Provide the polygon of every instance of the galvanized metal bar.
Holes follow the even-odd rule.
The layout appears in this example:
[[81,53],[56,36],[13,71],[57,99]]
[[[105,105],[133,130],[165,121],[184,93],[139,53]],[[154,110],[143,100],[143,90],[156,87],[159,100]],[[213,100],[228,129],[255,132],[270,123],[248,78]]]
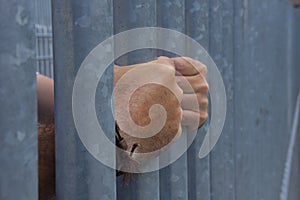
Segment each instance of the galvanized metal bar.
[[287,18],[287,48],[286,55],[288,59],[286,60],[287,70],[287,81],[288,103],[289,101],[288,110],[288,120],[289,132],[291,132],[287,154],[283,174],[281,187],[280,200],[294,200],[299,199],[300,193],[298,189],[300,185],[299,174],[299,170],[298,172],[300,162],[299,158],[299,152],[300,145],[299,141],[300,131],[300,122],[299,118],[300,106],[300,96],[299,92],[297,97],[296,91],[299,91],[300,85],[300,79],[299,77],[300,71],[299,67],[294,67],[300,65],[300,59],[298,54],[300,47],[300,40],[298,36],[300,33],[300,21],[298,16],[294,11],[292,7],[288,7]]
[[255,199],[278,199],[281,186],[281,182],[289,139],[288,112],[289,98],[287,80],[289,79],[286,66],[287,61],[291,57],[286,54],[288,46],[287,39],[281,39],[287,37],[287,14],[288,8],[292,5],[287,1],[267,1],[265,2],[253,0],[255,1],[235,1],[235,8],[236,12],[235,23],[236,24],[234,33],[235,39],[235,74],[234,89],[236,94],[234,97],[235,107],[235,123],[236,181],[236,199],[242,199],[246,200]]
[[[134,28],[140,27],[151,26],[156,26],[156,0],[142,0],[130,1],[114,0],[114,30],[115,34],[124,31]],[[156,172],[144,173],[141,176],[137,176],[136,180],[131,183],[128,186],[120,184],[121,180],[119,180],[117,189],[118,189],[117,196],[118,194],[118,199],[131,199],[129,200],[139,199],[152,200],[159,199],[159,184],[159,173],[157,170]],[[146,62],[152,60],[156,58],[156,50],[150,49],[144,49],[142,50],[134,51],[127,54],[123,56],[115,62],[120,65],[126,65]],[[132,38],[124,42],[132,41]],[[117,46],[114,48],[118,48]]]
[[[56,185],[57,199],[116,199],[115,170],[108,168],[92,157],[80,141],[74,125],[72,113],[72,92],[74,80],[78,69],[82,61],[93,48],[106,38],[112,35],[113,31],[112,10],[112,1],[90,1],[52,0],[53,16],[54,47],[55,85],[55,100],[56,152]],[[99,122],[104,124],[103,128],[112,134],[107,136],[113,140],[114,138],[114,121],[109,116],[108,99],[104,97],[109,95],[112,91],[113,83],[113,70],[111,67],[107,72],[106,76],[101,85],[98,87],[96,95],[96,107]],[[111,152],[110,156],[114,157],[116,152]],[[100,108],[106,111],[102,112]]]
[[235,121],[234,114],[234,64],[233,66],[234,58],[234,28],[233,21],[234,9],[232,1],[214,0],[210,0],[210,11],[209,15],[210,23],[209,37],[210,35],[209,46],[209,52],[221,72],[225,86],[227,100],[226,109],[227,111],[226,116],[226,120],[221,137],[211,153],[210,161],[211,175],[211,199],[235,199],[235,151],[234,146],[235,140],[234,125]]
[[[208,127],[209,123],[210,122],[206,122],[198,132],[196,137],[192,144],[188,150],[188,199],[198,199],[209,200],[211,199],[210,190],[210,155],[203,159],[199,159],[198,154]],[[186,34],[191,37],[198,42],[207,50],[209,50],[209,20],[209,0],[186,0],[186,21],[185,19],[186,27]]]
[[47,26],[51,26],[52,24],[51,7],[51,0],[36,0],[34,1],[36,8],[35,14],[36,20],[36,24],[46,25]]
[[[188,199],[188,193],[187,158],[187,153],[184,153],[179,159],[170,165],[160,170],[160,199]],[[172,1],[166,0],[168,1],[157,1],[157,26],[174,30],[185,33],[185,0],[180,0]],[[180,140],[186,145],[180,148],[186,148],[187,143],[186,132],[182,133]],[[158,51],[158,56],[164,56],[175,57],[171,53],[162,51]],[[163,41],[166,42],[177,43],[177,41]],[[169,43],[165,45],[170,45]],[[172,152],[169,153],[172,154]]]
[[1,87],[0,92],[1,96],[0,101],[0,164],[0,199],[11,200],[17,199],[22,200],[30,199],[34,200],[38,200],[38,191],[37,130],[36,86],[35,49],[35,37],[34,33],[35,13],[35,6],[32,1],[22,0],[12,0],[10,1],[1,1],[0,11],[3,17],[0,20],[0,25],[1,29],[0,36],[1,40],[0,57],[0,83]]

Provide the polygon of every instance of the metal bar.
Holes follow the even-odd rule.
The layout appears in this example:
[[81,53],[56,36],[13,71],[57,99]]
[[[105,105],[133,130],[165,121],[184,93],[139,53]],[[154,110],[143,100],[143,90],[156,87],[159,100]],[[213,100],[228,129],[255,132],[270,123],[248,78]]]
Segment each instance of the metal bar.
[[[72,113],[72,92],[75,76],[83,60],[93,48],[113,33],[112,8],[112,1],[98,1],[62,0],[52,0],[54,43],[55,89],[55,116],[56,138],[56,185],[57,199],[79,199],[100,199],[107,200],[116,198],[115,170],[107,167],[95,159],[91,155],[82,144],[77,134],[74,123]],[[107,96],[112,93],[113,81],[113,71],[111,67],[107,73],[105,78],[97,89],[96,96],[96,107],[98,119],[104,125],[106,130],[112,134],[107,136],[114,141],[114,122],[109,114],[110,102],[107,106]],[[111,152],[111,157],[115,157],[115,152]]]
[[[286,54],[288,46],[287,39],[282,40],[282,38],[288,38],[286,25],[288,20],[287,13],[291,6],[288,1],[272,2],[272,3],[255,0],[253,1],[234,1],[236,13],[240,13],[235,15],[235,29],[234,33],[235,43],[235,66],[234,70],[235,76],[234,85],[235,97],[234,95],[235,139],[235,153],[236,159],[235,163],[236,183],[236,199],[250,200],[255,199],[278,199],[280,194],[281,183],[288,144],[289,134],[288,117],[288,101],[287,80],[290,78],[285,67],[290,55]],[[296,65],[288,67],[294,68]],[[260,3],[259,7],[256,6]]]
[[282,200],[294,200],[299,199],[300,193],[298,189],[300,185],[299,178],[299,172],[298,172],[300,160],[299,159],[299,149],[300,145],[299,141],[300,125],[299,127],[300,97],[299,92],[297,98],[295,91],[299,90],[299,84],[300,80],[298,75],[300,72],[299,68],[295,68],[294,66],[299,66],[300,60],[298,56],[299,48],[299,40],[297,40],[300,30],[300,22],[297,17],[295,12],[293,12],[293,8],[289,8],[287,15],[288,19],[287,24],[287,37],[288,45],[286,54],[288,58],[286,61],[287,69],[287,77],[289,77],[287,81],[288,101],[289,102],[288,109],[288,122],[290,135],[290,139],[286,158],[284,171],[282,180],[280,198]]
[[[187,153],[184,153],[180,158],[170,165],[160,170],[160,199],[170,199],[174,200],[179,199],[188,199],[188,195],[187,160]],[[168,0],[166,1],[157,1],[157,26],[174,30],[185,33],[185,1],[181,0],[173,1]],[[186,134],[187,133],[183,132],[180,139],[186,145],[180,148],[186,148],[187,142]],[[175,57],[171,53],[162,51],[158,51],[159,56],[163,55],[164,56]],[[176,41],[171,41],[172,43],[176,43]],[[170,154],[166,156],[171,156]],[[172,152],[169,153],[172,154]]]
[[221,137],[211,154],[210,160],[211,176],[210,174],[211,182],[211,189],[212,199],[235,199],[235,151],[234,146],[235,140],[234,125],[235,121],[234,114],[234,67],[233,63],[234,59],[234,36],[233,13],[234,15],[233,1],[211,0],[209,7],[210,11],[209,15],[210,23],[209,37],[210,35],[209,46],[209,50],[210,54],[216,63],[222,75],[226,91],[227,103],[226,108],[227,112],[226,116],[226,120]]
[[[210,190],[210,155],[200,160],[198,156],[200,148],[209,124],[208,122],[198,131],[197,136],[188,150],[188,199],[198,199],[209,200],[211,199]],[[204,48],[208,50],[209,46],[209,20],[209,0],[186,0],[186,18],[185,23],[186,29],[186,34],[201,44]]]
[[[156,26],[156,0],[144,0],[130,1],[114,0],[114,30],[115,34],[126,30],[139,27],[152,26]],[[130,200],[139,199],[152,200],[159,199],[159,172],[151,172],[149,173],[145,173],[137,177],[136,181],[130,183],[128,187],[120,184],[120,179],[117,187],[117,191],[118,199],[132,199]],[[156,58],[156,51],[151,49],[143,49],[126,54],[116,61],[116,64],[121,65],[127,65],[137,63],[142,63]],[[125,43],[130,41],[130,38],[128,41],[124,41]]]
[[0,57],[0,80],[1,90],[0,107],[1,111],[0,118],[0,178],[0,199],[11,200],[19,199],[24,200],[30,199],[34,200],[38,199],[38,184],[37,139],[37,111],[36,106],[37,102],[36,97],[35,39],[34,34],[35,12],[35,6],[31,1],[23,0],[13,0],[9,1],[1,1],[0,13],[5,17],[0,18],[1,29],[0,36],[1,40]]

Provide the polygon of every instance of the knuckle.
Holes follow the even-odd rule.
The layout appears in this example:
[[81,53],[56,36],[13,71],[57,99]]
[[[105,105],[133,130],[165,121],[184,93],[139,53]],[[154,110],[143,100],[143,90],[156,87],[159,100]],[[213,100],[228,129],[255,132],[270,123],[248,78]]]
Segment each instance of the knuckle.
[[200,121],[201,123],[205,122],[208,118],[208,113],[206,112],[202,112],[204,113],[201,113],[200,117]]
[[[181,118],[180,119],[181,121],[182,112],[183,112],[181,107],[179,106],[177,109],[177,117]],[[179,121],[179,123],[180,123],[180,122]]]
[[208,93],[209,89],[209,86],[207,82],[206,82],[202,84],[201,87],[201,91],[205,93]]
[[178,86],[177,85],[178,92],[179,90],[178,94],[177,98],[178,98],[179,103],[182,102],[183,98],[183,90]]
[[207,96],[205,99],[204,97],[201,101],[201,107],[207,108],[209,104]]
[[201,63],[201,67],[203,71],[207,72],[207,66],[205,64]]

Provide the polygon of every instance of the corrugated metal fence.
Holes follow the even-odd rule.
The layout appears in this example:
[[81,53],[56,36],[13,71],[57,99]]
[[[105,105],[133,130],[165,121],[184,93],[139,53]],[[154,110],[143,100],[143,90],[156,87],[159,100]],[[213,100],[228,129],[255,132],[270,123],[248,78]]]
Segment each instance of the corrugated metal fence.
[[[286,0],[229,0],[176,0],[172,1],[142,0],[127,1],[117,0],[96,1],[64,0],[52,0],[55,78],[56,167],[57,178],[56,183],[57,200],[76,199],[80,200],[91,199],[109,200],[114,199],[151,199],[252,200],[299,199],[299,192],[290,188],[299,185],[299,163],[294,162],[291,181],[286,185],[284,177],[289,146],[297,94],[300,83],[300,20],[290,3]],[[219,67],[223,77],[227,94],[227,117],[222,136],[211,154],[202,160],[198,159],[198,152],[208,125],[199,130],[198,136],[189,149],[179,160],[164,169],[139,176],[136,181],[128,186],[122,186],[115,176],[115,171],[96,161],[87,151],[79,139],[74,125],[72,113],[72,92],[75,75],[82,61],[95,46],[113,34],[133,28],[147,26],[157,26],[173,29],[189,35],[206,48]],[[1,71],[0,75],[1,93],[1,123],[0,168],[1,172],[0,189],[0,199],[37,199],[36,125],[35,66],[34,58],[39,71],[52,77],[51,66],[51,37],[49,4],[36,1],[37,17],[34,21],[35,8],[28,0],[12,0],[8,2],[2,2],[1,12],[3,16],[12,16],[13,22],[9,23],[2,17],[0,35],[3,41],[1,45]],[[103,112],[108,113],[109,102],[104,99],[113,89],[113,69],[109,68],[97,88],[96,107],[99,119],[106,129],[114,133],[114,122],[110,116],[103,118]],[[151,49],[127,53],[117,60],[117,64],[123,65],[148,61],[164,53]],[[298,153],[299,149],[297,145],[290,151]],[[38,50],[34,57],[35,45]],[[47,9],[41,9],[45,4]]]

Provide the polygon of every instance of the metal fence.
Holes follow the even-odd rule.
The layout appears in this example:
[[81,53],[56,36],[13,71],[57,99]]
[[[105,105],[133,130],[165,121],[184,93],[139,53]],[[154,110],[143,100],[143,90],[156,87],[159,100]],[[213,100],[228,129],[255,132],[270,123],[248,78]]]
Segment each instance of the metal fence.
[[[292,128],[295,114],[296,97],[300,83],[300,20],[290,3],[286,0],[250,0],[164,0],[136,0],[132,1],[112,0],[101,1],[59,0],[52,0],[55,86],[56,166],[56,191],[58,200],[73,199],[83,200],[88,199],[131,199],[151,199],[252,200],[299,199],[297,188],[300,179],[298,157],[299,145],[291,145],[299,136],[299,129]],[[75,128],[72,113],[72,92],[74,79],[79,66],[90,51],[103,40],[116,33],[133,28],[147,26],[158,26],[176,30],[188,35],[204,46],[218,65],[223,77],[227,94],[227,112],[226,123],[221,137],[211,154],[202,160],[197,157],[208,123],[201,129],[191,147],[181,158],[171,165],[159,171],[144,174],[128,186],[123,186],[115,176],[115,171],[96,161],[87,151],[80,141]],[[7,2],[2,2],[1,12],[3,16],[12,16],[13,24],[1,17],[2,32],[0,80],[1,89],[0,156],[0,177],[0,199],[37,199],[36,105],[35,84],[35,64],[42,73],[52,76],[51,52],[50,5],[38,0],[34,8],[31,1],[19,0],[12,0]],[[113,71],[111,67],[97,88],[96,105],[98,117],[109,131],[114,132],[114,122],[108,112],[109,103],[104,97],[113,90]],[[116,61],[120,65],[148,61],[164,53],[151,49],[127,53]],[[289,166],[289,155],[293,158]],[[45,4],[47,9],[41,9]],[[102,113],[107,113],[105,119]],[[40,18],[45,15],[45,19]]]
[[53,68],[53,44],[52,40],[53,40],[52,32],[52,28],[53,27],[44,25],[36,24],[35,26],[36,46],[36,60],[37,72],[50,77],[53,78],[53,73],[54,75]]

